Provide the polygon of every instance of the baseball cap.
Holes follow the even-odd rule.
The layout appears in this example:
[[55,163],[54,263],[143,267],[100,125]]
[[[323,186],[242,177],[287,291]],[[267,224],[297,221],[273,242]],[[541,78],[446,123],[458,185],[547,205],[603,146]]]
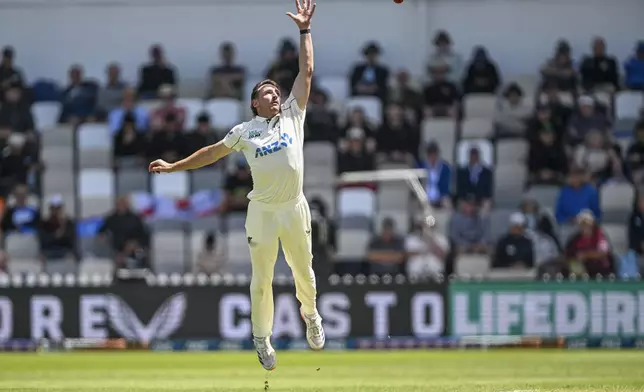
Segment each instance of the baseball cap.
[[435,142],[430,142],[427,147],[427,153],[438,153],[439,151],[439,147],[437,143]]
[[525,215],[519,212],[516,212],[511,214],[509,219],[510,225],[515,226],[521,226],[525,225],[526,221]]
[[64,203],[63,197],[59,194],[55,194],[50,197],[48,201],[49,206],[54,207],[62,207]]

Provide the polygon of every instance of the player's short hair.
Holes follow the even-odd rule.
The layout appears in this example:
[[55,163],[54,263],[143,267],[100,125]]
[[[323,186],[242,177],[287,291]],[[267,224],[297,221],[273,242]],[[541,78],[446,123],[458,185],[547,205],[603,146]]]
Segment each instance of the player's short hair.
[[257,95],[261,87],[262,87],[267,85],[275,87],[279,92],[279,85],[274,80],[268,79],[266,79],[256,84],[253,89],[251,95],[251,109],[254,115],[258,115],[256,108],[252,106],[252,101],[257,98]]

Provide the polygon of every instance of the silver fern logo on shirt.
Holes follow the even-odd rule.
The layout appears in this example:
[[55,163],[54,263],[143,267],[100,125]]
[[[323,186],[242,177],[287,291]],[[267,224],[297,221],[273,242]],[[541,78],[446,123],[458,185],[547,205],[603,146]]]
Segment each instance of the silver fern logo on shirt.
[[187,305],[186,293],[177,293],[166,300],[157,310],[147,325],[142,322],[126,302],[121,298],[115,295],[109,295],[107,309],[111,326],[114,330],[124,338],[130,341],[134,341],[147,344],[155,340],[162,340],[167,339],[180,328],[183,322]]

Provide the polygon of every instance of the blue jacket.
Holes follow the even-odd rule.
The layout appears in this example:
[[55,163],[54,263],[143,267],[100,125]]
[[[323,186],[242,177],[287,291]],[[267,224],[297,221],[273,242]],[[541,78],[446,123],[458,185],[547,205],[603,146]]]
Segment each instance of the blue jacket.
[[644,60],[640,60],[635,57],[632,57],[626,61],[624,65],[625,73],[625,84],[630,88],[635,88],[637,89],[644,88]]
[[569,223],[572,219],[576,217],[578,213],[585,209],[590,209],[597,220],[601,219],[601,212],[599,206],[599,197],[596,189],[593,185],[587,184],[577,189],[567,185],[562,187],[557,201],[556,210],[556,219],[559,224]]
[[[451,166],[443,160],[441,160],[441,164],[442,163],[437,186],[440,198],[447,196],[449,196],[451,192],[452,172]],[[427,161],[422,161],[419,166],[419,167],[428,171],[428,175],[429,177],[429,165]],[[426,190],[429,196],[430,185],[428,177],[427,181]]]

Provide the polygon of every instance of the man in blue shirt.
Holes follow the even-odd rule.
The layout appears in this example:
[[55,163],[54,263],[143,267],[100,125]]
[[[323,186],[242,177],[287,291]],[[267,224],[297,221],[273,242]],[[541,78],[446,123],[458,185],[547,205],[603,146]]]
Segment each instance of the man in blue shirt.
[[587,176],[585,170],[577,167],[572,169],[567,184],[561,188],[556,207],[556,219],[559,224],[574,224],[577,215],[583,210],[591,210],[598,220],[601,216],[601,212],[599,206],[599,198],[597,190],[593,185],[587,182]]

